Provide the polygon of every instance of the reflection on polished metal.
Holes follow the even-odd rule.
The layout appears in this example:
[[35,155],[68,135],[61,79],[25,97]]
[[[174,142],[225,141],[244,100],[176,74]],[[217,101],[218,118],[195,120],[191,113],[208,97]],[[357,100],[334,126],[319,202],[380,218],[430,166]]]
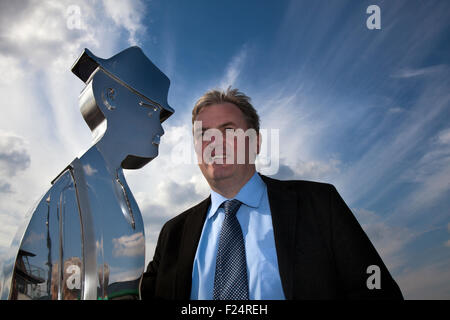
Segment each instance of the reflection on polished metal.
[[161,125],[174,111],[167,103],[169,80],[144,54],[139,47],[131,47],[108,59],[98,58],[86,49],[75,63],[71,71],[87,84],[79,96],[81,113],[93,134],[93,146],[80,157],[76,159],[52,181],[52,186],[33,209],[13,240],[10,250],[0,269],[0,299],[137,299],[139,295],[139,282],[144,268],[145,258],[144,227],[140,211],[124,177],[123,169],[139,169],[157,156],[160,139],[164,132]]

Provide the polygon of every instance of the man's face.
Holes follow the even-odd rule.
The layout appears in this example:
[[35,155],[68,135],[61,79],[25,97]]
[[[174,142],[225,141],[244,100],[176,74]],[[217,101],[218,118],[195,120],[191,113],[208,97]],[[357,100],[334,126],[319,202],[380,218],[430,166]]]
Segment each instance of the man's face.
[[230,179],[230,181],[237,181],[254,173],[255,169],[254,161],[249,161],[249,154],[256,156],[256,142],[253,144],[248,141],[252,140],[247,137],[239,142],[235,136],[231,137],[230,133],[239,132],[250,132],[243,113],[238,107],[231,103],[223,103],[204,107],[197,116],[195,121],[201,121],[201,127],[194,126],[194,143],[200,169],[209,183],[216,183],[226,179]]

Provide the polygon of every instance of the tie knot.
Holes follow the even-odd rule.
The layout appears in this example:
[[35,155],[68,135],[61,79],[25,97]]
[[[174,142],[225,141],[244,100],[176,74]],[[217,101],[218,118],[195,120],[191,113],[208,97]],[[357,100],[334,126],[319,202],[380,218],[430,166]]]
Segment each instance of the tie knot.
[[226,214],[235,214],[238,210],[241,204],[242,203],[238,200],[235,199],[224,201],[222,205]]

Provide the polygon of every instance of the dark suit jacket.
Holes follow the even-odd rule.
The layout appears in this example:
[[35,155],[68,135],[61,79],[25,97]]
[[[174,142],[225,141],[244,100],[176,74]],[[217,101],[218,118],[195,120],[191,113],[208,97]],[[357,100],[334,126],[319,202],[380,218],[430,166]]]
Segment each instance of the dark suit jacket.
[[[261,176],[266,184],[271,211],[276,249],[282,286],[287,299],[403,299],[402,294],[377,252],[353,215],[334,187],[329,184],[305,181],[281,181]],[[143,299],[151,298],[174,299],[190,299],[193,262],[208,208],[211,202],[209,197],[203,201],[167,222],[161,230],[153,260],[149,264],[141,282],[141,295]],[[381,288],[369,290],[366,283],[372,273],[368,274],[366,269],[371,265],[377,265],[381,271]]]

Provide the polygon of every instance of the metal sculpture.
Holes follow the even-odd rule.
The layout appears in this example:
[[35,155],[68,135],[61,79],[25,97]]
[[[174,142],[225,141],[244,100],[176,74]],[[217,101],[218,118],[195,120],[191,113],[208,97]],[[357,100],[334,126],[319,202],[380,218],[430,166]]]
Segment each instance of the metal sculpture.
[[145,244],[144,227],[140,211],[124,177],[123,169],[139,169],[157,156],[160,139],[164,132],[161,124],[175,111],[166,103],[170,81],[145,55],[139,47],[131,47],[108,59],[101,59],[85,49],[71,69],[86,85],[79,97],[80,110],[93,135],[93,145],[81,157],[77,158],[52,181],[52,185],[34,208],[12,242],[11,248],[0,271],[0,299],[135,299],[139,298],[139,282],[145,265]]

